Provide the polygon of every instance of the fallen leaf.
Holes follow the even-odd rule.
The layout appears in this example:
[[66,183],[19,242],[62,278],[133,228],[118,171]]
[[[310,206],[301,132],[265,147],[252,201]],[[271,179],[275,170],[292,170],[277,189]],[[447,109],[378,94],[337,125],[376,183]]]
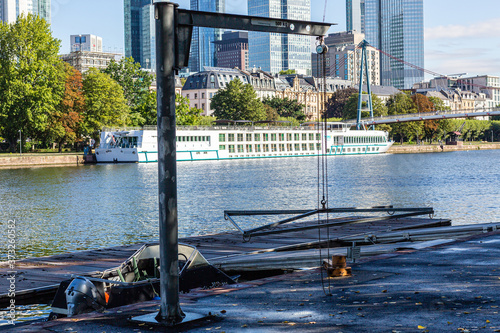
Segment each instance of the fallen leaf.
[[387,290],[382,290],[382,293],[387,293]]
[[426,327],[419,325],[418,324],[418,329],[422,329],[420,330],[426,329]]
[[417,303],[414,304],[416,305],[422,305],[422,303],[421,302],[417,302]]
[[221,310],[220,312],[223,314],[227,313],[226,312],[226,310]]
[[488,320],[486,320],[486,323],[490,323],[490,321]]
[[249,325],[245,324],[240,327],[244,328],[249,327],[247,326]]

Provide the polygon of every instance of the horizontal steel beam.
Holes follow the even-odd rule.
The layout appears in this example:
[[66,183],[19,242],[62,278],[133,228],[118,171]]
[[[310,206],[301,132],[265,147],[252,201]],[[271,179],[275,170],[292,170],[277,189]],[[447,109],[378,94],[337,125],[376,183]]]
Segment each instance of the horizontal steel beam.
[[215,28],[254,31],[289,34],[297,34],[315,36],[322,36],[326,35],[329,29],[333,24],[329,23],[302,21],[252,16],[196,11],[177,9],[177,24],[181,26],[194,26]]

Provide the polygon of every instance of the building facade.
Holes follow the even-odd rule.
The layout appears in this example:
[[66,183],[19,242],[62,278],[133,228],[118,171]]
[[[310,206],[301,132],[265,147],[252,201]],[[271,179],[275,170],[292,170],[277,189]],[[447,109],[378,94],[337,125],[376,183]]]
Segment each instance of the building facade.
[[[292,69],[300,74],[311,75],[311,39],[307,36],[257,32],[249,32],[249,66],[261,68],[263,70],[274,74],[284,70]],[[290,19],[306,21],[311,21],[311,5],[310,0],[248,0],[248,14],[252,16],[259,16],[283,19]]]
[[424,73],[397,60],[401,60],[424,69],[424,40],[423,17],[423,0],[365,0],[365,16],[364,20],[366,39],[370,44],[393,57],[381,56],[381,84],[387,86],[391,85],[399,89],[410,89],[414,83],[422,81],[424,77]]
[[365,33],[365,0],[346,0],[346,31],[355,31],[359,33]]
[[234,68],[236,67],[242,70],[248,69],[248,32],[225,32],[222,36],[222,40],[214,42],[215,46],[215,51],[216,67],[229,68]]
[[8,23],[14,23],[19,15],[25,15],[30,14],[37,15],[41,18],[45,19],[50,25],[51,21],[51,4],[50,0],[0,0],[0,21]]
[[[191,72],[198,72],[204,70],[204,66],[215,67],[215,47],[214,42],[222,40],[222,29],[207,28],[194,26],[193,28],[189,61],[189,68]],[[190,10],[223,13],[225,12],[225,0],[190,0]]]
[[103,48],[102,38],[101,37],[89,34],[82,35],[71,35],[70,37],[71,53],[62,55],[60,55],[61,59],[82,73],[86,72],[90,68],[95,67],[93,68],[103,69],[107,67],[112,60],[116,60],[123,55],[119,54],[109,53],[102,52]]
[[150,0],[124,0],[124,22],[125,56],[134,58],[136,62],[140,63],[142,68],[149,69],[156,69],[156,53],[154,8]]
[[71,52],[79,51],[96,52],[102,52],[102,38],[98,36],[90,34],[85,34],[83,35],[70,35]]

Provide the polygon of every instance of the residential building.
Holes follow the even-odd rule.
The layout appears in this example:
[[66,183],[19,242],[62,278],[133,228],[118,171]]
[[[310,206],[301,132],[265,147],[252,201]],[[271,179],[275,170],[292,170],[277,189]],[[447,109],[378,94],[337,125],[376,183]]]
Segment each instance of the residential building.
[[248,80],[253,87],[258,97],[262,100],[266,98],[271,98],[275,96],[276,92],[276,86],[275,77],[269,73],[253,67],[251,71],[245,72],[248,76]]
[[477,93],[483,93],[487,100],[485,104],[485,108],[491,108],[496,107],[500,105],[500,79],[498,76],[482,75],[481,76],[469,77],[464,77],[456,80],[456,85],[461,89]]
[[[362,50],[357,47],[365,38],[364,34],[353,31],[330,34],[325,39],[325,44],[329,47],[328,54],[330,69],[328,75],[350,81],[355,85],[359,84]],[[371,85],[381,85],[380,70],[380,53],[374,48],[370,46],[366,48],[367,54],[368,72]],[[366,83],[366,71],[363,76],[363,83]]]
[[[189,68],[191,72],[197,72],[202,71],[205,66],[214,67],[215,65],[215,47],[214,42],[222,40],[222,29],[199,27],[195,26],[193,27],[189,62]],[[190,10],[221,13],[225,13],[225,0],[190,0]]]
[[30,14],[37,15],[41,18],[45,19],[50,25],[51,21],[51,14],[50,10],[51,4],[50,0],[0,0],[0,22],[14,23],[19,15],[25,15]]
[[102,52],[102,39],[101,37],[89,34],[82,35],[71,35],[70,38],[71,52],[79,51],[96,52]]
[[[283,70],[294,69],[298,74],[311,75],[311,40],[308,36],[258,32],[249,32],[249,67],[258,67],[267,72],[275,74]],[[248,0],[248,14],[252,16],[259,16],[283,19],[290,19],[306,21],[311,21],[311,4],[310,0],[290,0],[286,1],[278,0]]]
[[225,32],[222,36],[222,40],[218,41],[214,41],[215,47],[215,51],[216,67],[229,68],[234,68],[236,67],[242,70],[248,70],[248,32],[231,32]]
[[414,83],[422,81],[424,77],[423,71],[407,65],[402,62],[409,63],[424,69],[424,40],[423,17],[423,0],[365,0],[365,16],[364,20],[366,39],[372,46],[392,56],[381,56],[381,85],[393,86],[399,89],[410,89]]
[[361,33],[365,33],[365,0],[346,0],[346,31],[355,31]]
[[88,34],[84,35],[70,35],[71,54],[60,55],[61,59],[69,64],[82,73],[86,72],[90,68],[94,67],[100,69],[106,68],[110,62],[122,56],[121,54],[109,53],[102,52],[103,46],[101,37]]
[[155,70],[156,66],[156,54],[154,7],[150,0],[124,0],[124,23],[125,57],[132,57],[136,62],[140,63],[142,68]]

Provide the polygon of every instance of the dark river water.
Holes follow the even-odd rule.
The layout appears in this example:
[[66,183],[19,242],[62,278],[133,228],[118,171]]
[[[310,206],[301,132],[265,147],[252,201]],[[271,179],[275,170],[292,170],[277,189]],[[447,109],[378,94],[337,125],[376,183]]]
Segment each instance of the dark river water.
[[[158,236],[157,163],[66,167],[0,169],[1,237],[6,242],[9,221],[15,221],[16,233],[17,258],[22,258],[156,240]],[[362,207],[391,204],[397,207],[434,207],[437,217],[450,218],[455,225],[500,221],[500,150],[421,154],[390,154],[370,156],[340,156],[328,158],[328,187],[330,207]],[[194,162],[178,163],[179,231],[181,237],[231,230],[233,226],[223,219],[223,210],[287,209],[306,209],[318,207],[318,174],[316,157]],[[262,224],[263,220],[239,220],[244,229]],[[7,258],[6,244],[0,258],[3,262]]]

